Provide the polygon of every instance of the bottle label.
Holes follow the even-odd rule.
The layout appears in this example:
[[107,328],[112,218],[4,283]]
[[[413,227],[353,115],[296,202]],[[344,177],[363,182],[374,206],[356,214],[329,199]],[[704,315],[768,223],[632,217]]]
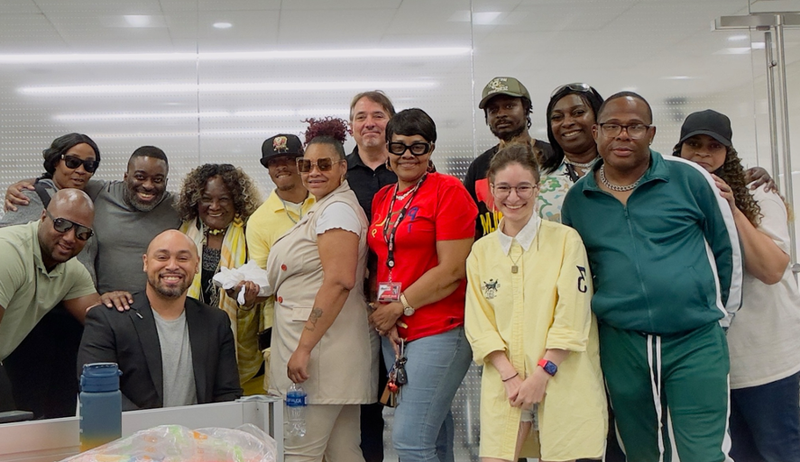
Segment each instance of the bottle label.
[[304,394],[288,393],[286,399],[286,405],[290,407],[299,407],[306,406],[306,395]]

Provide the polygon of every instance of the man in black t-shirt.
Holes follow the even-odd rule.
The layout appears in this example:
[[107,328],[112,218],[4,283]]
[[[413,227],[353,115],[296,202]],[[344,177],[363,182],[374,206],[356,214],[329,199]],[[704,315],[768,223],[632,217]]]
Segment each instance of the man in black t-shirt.
[[[369,221],[371,221],[371,210],[373,195],[383,187],[397,182],[397,176],[385,166],[389,155],[386,147],[385,128],[388,122],[395,114],[395,110],[389,98],[380,90],[358,93],[353,99],[350,106],[350,123],[353,135],[357,145],[351,154],[346,157],[348,166],[347,177],[349,185],[354,192]],[[383,405],[378,403],[361,406],[361,449],[366,462],[383,462],[383,439],[384,421],[382,415]],[[386,381],[386,371],[383,361],[379,360],[379,394],[383,391]],[[376,264],[373,254],[370,253],[369,267],[372,272]],[[369,289],[365,287],[365,295],[370,299]]]
[[476,240],[495,230],[500,219],[500,212],[495,212],[486,174],[490,162],[496,152],[507,145],[516,143],[531,144],[539,162],[553,155],[552,148],[548,143],[532,138],[528,132],[532,124],[530,116],[532,111],[530,94],[523,84],[513,77],[495,77],[484,87],[479,107],[484,110],[486,122],[492,132],[499,140],[499,144],[492,147],[476,158],[469,167],[464,183],[468,191],[478,205],[479,213],[476,222]]
[[389,98],[382,91],[377,90],[360,93],[353,98],[350,109],[350,123],[353,135],[357,145],[347,157],[348,171],[347,176],[349,185],[356,195],[369,220],[371,219],[371,206],[373,195],[385,185],[396,183],[397,179],[395,173],[389,170],[386,165],[389,154],[386,147],[385,128],[390,118],[394,116],[395,110]]

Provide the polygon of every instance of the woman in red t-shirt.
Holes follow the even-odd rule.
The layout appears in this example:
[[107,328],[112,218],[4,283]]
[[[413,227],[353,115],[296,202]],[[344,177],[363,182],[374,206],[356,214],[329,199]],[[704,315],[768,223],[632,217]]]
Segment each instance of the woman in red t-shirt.
[[388,370],[393,367],[400,337],[405,340],[407,384],[402,385],[400,399],[394,417],[392,440],[401,462],[418,461],[440,461],[440,455],[452,461],[453,439],[453,422],[450,405],[470,363],[471,350],[464,333],[465,263],[472,245],[477,208],[461,182],[454,177],[429,171],[430,157],[435,148],[436,127],[430,116],[420,109],[409,109],[394,115],[385,129],[391,170],[397,174],[398,182],[383,188],[374,196],[368,244],[378,257],[376,285],[378,299],[369,321],[384,338],[383,351]]

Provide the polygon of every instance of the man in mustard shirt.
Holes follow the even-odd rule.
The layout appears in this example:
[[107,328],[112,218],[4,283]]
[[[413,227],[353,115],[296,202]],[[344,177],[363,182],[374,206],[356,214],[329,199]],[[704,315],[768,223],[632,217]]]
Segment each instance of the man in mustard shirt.
[[[289,134],[280,134],[263,141],[261,164],[267,169],[275,188],[264,203],[249,218],[246,230],[246,239],[250,259],[255,261],[261,268],[265,268],[271,247],[277,239],[292,227],[311,207],[315,202],[314,195],[310,195],[303,185],[296,166],[296,159],[303,156],[302,143],[297,136]],[[266,346],[272,324],[274,299],[270,296],[263,305],[259,338],[260,348],[264,351],[265,371],[269,371],[269,351]],[[269,374],[265,373],[264,390],[269,388]]]

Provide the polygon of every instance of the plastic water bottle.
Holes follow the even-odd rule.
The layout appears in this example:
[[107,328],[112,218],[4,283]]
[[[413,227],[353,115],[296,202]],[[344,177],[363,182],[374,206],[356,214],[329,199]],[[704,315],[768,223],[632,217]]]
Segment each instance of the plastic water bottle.
[[116,363],[94,363],[84,365],[80,381],[80,403],[79,407],[80,421],[80,440],[82,452],[96,447],[117,439],[121,437],[121,393],[119,389],[119,378],[121,374]]
[[301,385],[293,383],[287,391],[286,400],[288,429],[288,433],[294,436],[303,437],[306,433],[306,401],[307,395]]

